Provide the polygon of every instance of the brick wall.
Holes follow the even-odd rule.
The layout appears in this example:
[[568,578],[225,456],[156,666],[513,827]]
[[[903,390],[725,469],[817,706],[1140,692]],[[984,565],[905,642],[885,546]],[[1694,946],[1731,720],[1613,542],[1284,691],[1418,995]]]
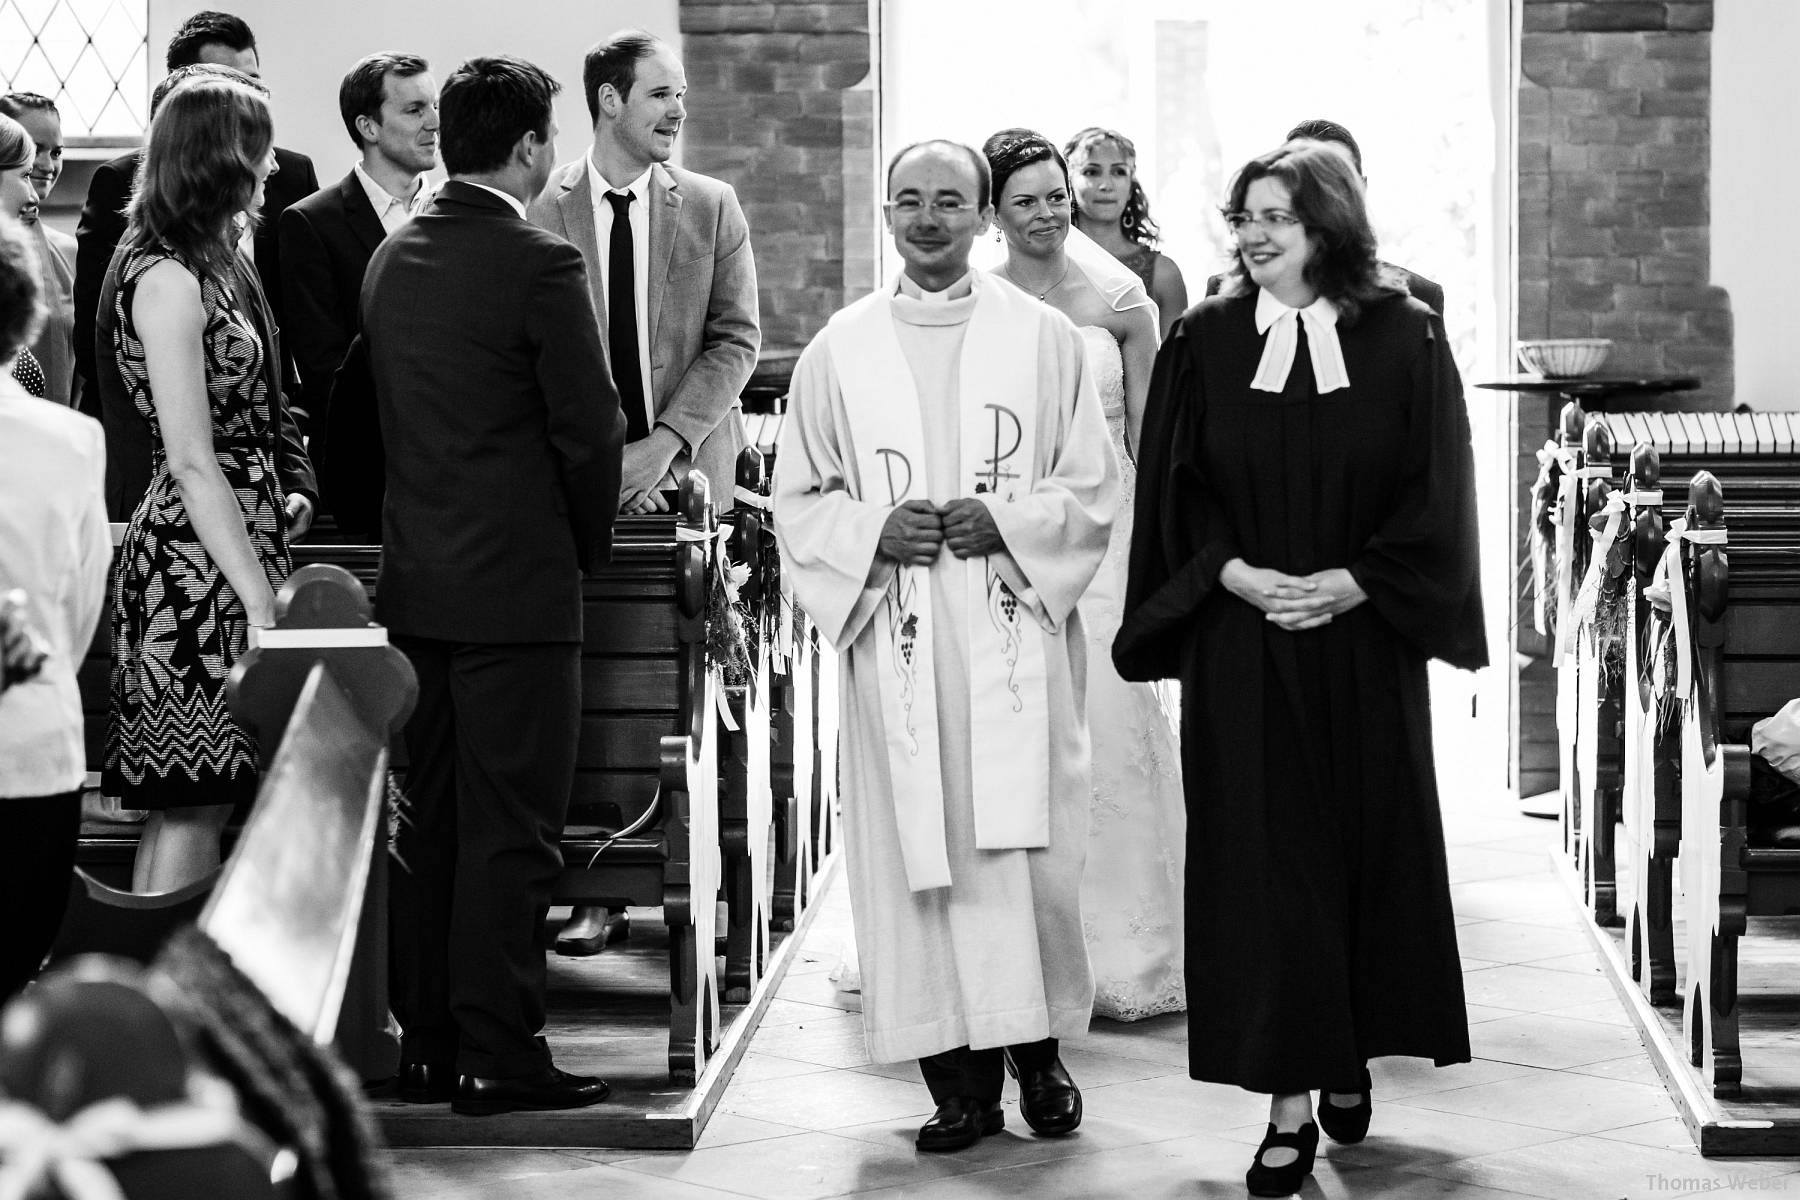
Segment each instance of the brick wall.
[[[1668,403],[1646,400],[1642,407],[1727,408],[1732,400],[1731,321],[1728,296],[1710,284],[1709,172],[1712,2],[1523,0],[1517,100],[1518,204],[1518,335],[1521,339],[1596,336],[1614,339],[1606,373],[1697,375],[1703,388]],[[1522,609],[1518,648],[1539,658],[1520,673],[1517,777],[1522,795],[1555,787],[1553,676]],[[1529,486],[1538,469],[1533,452],[1550,433],[1547,405],[1522,401],[1519,410],[1518,545],[1523,546]]]
[[683,165],[732,183],[746,209],[758,271],[764,348],[803,346],[835,310],[876,285],[878,269],[875,194],[878,91],[873,87],[877,40],[869,0],[757,3],[740,0],[679,0],[690,117],[684,136]]

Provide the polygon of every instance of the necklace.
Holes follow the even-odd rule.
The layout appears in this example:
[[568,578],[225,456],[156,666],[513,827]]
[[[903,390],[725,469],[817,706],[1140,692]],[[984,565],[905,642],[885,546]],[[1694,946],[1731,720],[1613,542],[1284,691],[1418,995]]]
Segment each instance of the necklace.
[[1056,280],[1040,291],[1033,285],[1017,279],[1016,274],[1012,276],[1013,282],[1025,290],[1033,293],[1040,302],[1045,300],[1049,292],[1055,290],[1066,279],[1071,264],[1065,255],[1065,262],[1063,270]]

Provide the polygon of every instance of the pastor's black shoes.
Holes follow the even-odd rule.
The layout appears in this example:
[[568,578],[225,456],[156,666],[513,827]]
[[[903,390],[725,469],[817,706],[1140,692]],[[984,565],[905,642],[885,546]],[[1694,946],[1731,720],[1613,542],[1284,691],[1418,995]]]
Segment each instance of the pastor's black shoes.
[[610,1085],[597,1078],[569,1074],[554,1067],[548,1067],[536,1074],[518,1078],[494,1079],[463,1075],[458,1078],[452,1100],[452,1110],[458,1114],[476,1116],[518,1111],[542,1111],[578,1108],[601,1102],[610,1094]]
[[1006,1069],[1018,1080],[1020,1091],[1020,1111],[1027,1124],[1041,1136],[1060,1136],[1073,1132],[1080,1124],[1083,1112],[1081,1093],[1058,1058],[1052,1057],[1046,1064],[1026,1066],[1019,1064],[1009,1048],[1005,1054]]
[[999,1103],[988,1104],[966,1097],[952,1097],[939,1105],[935,1114],[920,1130],[916,1140],[916,1148],[928,1152],[947,1152],[961,1150],[977,1143],[981,1138],[999,1133],[1004,1127],[1004,1116]]
[[[1312,1173],[1319,1135],[1318,1125],[1309,1121],[1296,1132],[1279,1133],[1271,1122],[1259,1148],[1255,1160],[1247,1173],[1246,1182],[1250,1194],[1259,1197],[1286,1197],[1298,1192],[1306,1177]],[[1271,1156],[1279,1161],[1283,1156],[1273,1153],[1283,1149],[1294,1150],[1295,1158],[1280,1165],[1271,1165],[1266,1160]]]
[[451,1100],[456,1085],[456,1075],[452,1063],[403,1060],[400,1064],[394,1093],[401,1102],[416,1104],[443,1103]]
[[1353,1144],[1361,1142],[1366,1136],[1372,1116],[1372,1082],[1366,1066],[1361,1075],[1361,1088],[1358,1103],[1349,1107],[1335,1104],[1330,1097],[1344,1093],[1321,1093],[1316,1113],[1318,1126],[1334,1141],[1341,1144]]

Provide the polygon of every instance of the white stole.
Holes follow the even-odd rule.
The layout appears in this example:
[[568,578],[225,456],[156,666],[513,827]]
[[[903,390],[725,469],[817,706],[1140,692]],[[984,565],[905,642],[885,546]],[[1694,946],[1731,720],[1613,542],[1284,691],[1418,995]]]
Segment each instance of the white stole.
[[[1048,846],[1049,833],[1049,715],[1043,630],[1002,579],[993,561],[969,561],[964,611],[954,615],[968,630],[973,802],[976,845],[984,850]],[[933,619],[929,568],[897,565],[874,619],[885,740],[901,847],[910,888],[915,892],[950,885],[933,652]],[[1008,286],[977,279],[976,299],[959,363],[959,495],[993,494],[1006,503],[1029,494],[1035,482],[1040,314],[1037,303]],[[838,312],[828,325],[832,360],[843,392],[862,495],[865,502],[893,505],[929,497],[921,399],[897,334],[888,291],[883,290]]]

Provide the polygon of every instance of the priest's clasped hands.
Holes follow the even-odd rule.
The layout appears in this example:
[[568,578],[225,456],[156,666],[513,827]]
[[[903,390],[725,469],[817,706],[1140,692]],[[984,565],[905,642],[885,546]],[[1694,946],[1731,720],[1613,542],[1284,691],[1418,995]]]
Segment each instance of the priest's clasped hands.
[[884,525],[877,549],[880,558],[906,565],[929,567],[946,546],[958,559],[988,556],[1005,549],[1005,543],[986,505],[974,498],[961,498],[940,506],[924,500],[910,500],[894,508]]
[[1368,597],[1347,569],[1333,568],[1305,576],[1293,576],[1273,569],[1252,567],[1240,558],[1233,558],[1220,570],[1220,582],[1226,589],[1264,612],[1267,620],[1285,630],[1294,631],[1316,628],[1365,601]]

